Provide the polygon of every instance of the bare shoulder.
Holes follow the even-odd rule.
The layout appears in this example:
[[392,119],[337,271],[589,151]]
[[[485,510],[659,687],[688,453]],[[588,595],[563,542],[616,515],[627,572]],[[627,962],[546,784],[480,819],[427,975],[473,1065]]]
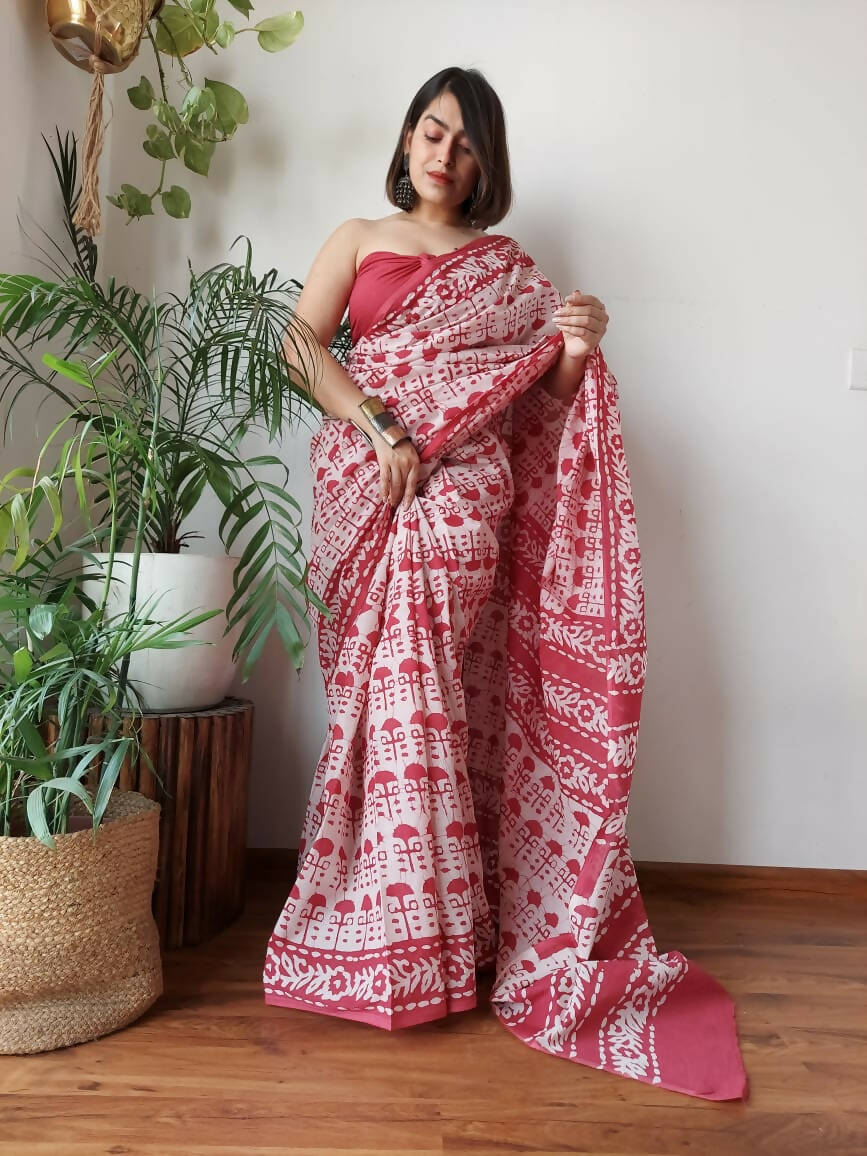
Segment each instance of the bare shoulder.
[[351,218],[342,222],[334,228],[325,241],[320,250],[320,255],[324,255],[329,260],[343,266],[349,265],[353,263],[363,236],[365,222],[359,218]]
[[330,233],[320,248],[309,271],[298,299],[295,310],[314,330],[321,343],[327,346],[333,338],[339,322],[345,311],[355,277],[355,263],[362,232],[360,220],[354,217],[342,222]]
[[[357,222],[359,242],[356,253],[356,269],[369,253],[380,251],[404,251],[407,244],[407,236],[404,212],[398,211],[380,218],[357,218]],[[412,237],[408,242],[412,248]]]

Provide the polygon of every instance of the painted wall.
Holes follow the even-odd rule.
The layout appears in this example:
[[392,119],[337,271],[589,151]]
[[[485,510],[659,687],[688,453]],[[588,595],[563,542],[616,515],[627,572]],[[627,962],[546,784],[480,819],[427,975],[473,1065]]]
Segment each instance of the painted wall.
[[[867,7],[858,0],[731,0],[505,3],[410,5],[384,0],[359,4],[314,0],[304,6],[306,31],[288,52],[269,57],[243,36],[223,59],[207,60],[207,75],[236,83],[248,97],[253,116],[205,180],[189,175],[194,215],[184,223],[161,217],[128,227],[110,206],[105,249],[110,270],[143,289],[179,287],[188,256],[197,268],[226,258],[237,234],[250,235],[256,264],[303,280],[322,241],[343,218],[391,213],[381,189],[405,106],[424,79],[449,63],[482,68],[506,108],[516,193],[514,210],[496,229],[513,235],[562,289],[592,292],[605,302],[612,320],[602,348],[618,380],[645,567],[650,664],[630,817],[632,851],[638,859],[867,868],[867,394],[847,391],[848,350],[867,347],[867,140],[865,136]],[[326,726],[323,684],[312,646],[300,679],[274,644],[245,690],[256,702],[256,737],[249,834],[251,846],[297,846],[304,805]],[[1,81],[19,104],[39,56],[39,97],[12,127],[19,164],[4,190],[4,257],[16,245],[9,221],[14,193],[28,199],[44,178],[37,129],[63,116],[83,125],[87,83],[49,49],[19,44]],[[128,77],[107,82],[115,102],[106,192],[127,180],[149,182],[154,170],[140,148],[144,119],[126,102],[125,87],[139,78],[134,65]],[[310,528],[309,429],[300,429],[282,447]],[[22,43],[36,23],[18,5]],[[272,15],[284,5],[258,0],[256,15]],[[198,522],[213,536],[213,510]]]

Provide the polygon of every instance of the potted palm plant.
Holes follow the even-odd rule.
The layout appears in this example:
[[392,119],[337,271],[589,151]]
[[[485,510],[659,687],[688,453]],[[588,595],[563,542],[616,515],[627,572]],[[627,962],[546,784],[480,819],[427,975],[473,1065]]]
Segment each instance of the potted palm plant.
[[[136,574],[144,542],[143,527],[153,471],[146,470],[132,542],[132,575],[126,606],[114,613],[110,607],[115,549],[121,527],[121,506],[117,502],[123,440],[119,420],[103,412],[99,417],[101,453],[91,435],[94,421],[72,411],[59,420],[39,454],[37,467],[19,467],[0,479],[0,1053],[36,1052],[80,1042],[123,1027],[141,1015],[163,991],[159,943],[150,903],[157,862],[159,805],[138,793],[114,791],[123,765],[138,757],[138,699],[127,678],[130,656],[147,649],[189,646],[188,631],[216,611],[155,623],[152,604],[137,599]],[[106,519],[109,561],[97,590],[84,591],[74,544],[64,544],[64,495],[71,491],[84,507],[88,487],[105,487],[110,500]],[[94,381],[102,367],[92,367]]]
[[[220,265],[190,279],[186,296],[148,299],[127,286],[96,280],[97,250],[75,226],[75,145],[59,140],[54,162],[63,193],[65,226],[73,250],[53,280],[26,275],[0,276],[0,405],[8,425],[22,391],[35,390],[59,403],[61,413],[32,463],[0,477],[0,1052],[35,1052],[93,1038],[131,1023],[163,990],[158,941],[150,905],[156,867],[159,804],[117,787],[124,768],[144,755],[138,739],[142,710],[150,706],[152,688],[136,684],[134,664],[143,653],[213,652],[195,632],[217,621],[220,635],[236,631],[231,650],[248,674],[271,630],[276,629],[295,667],[301,666],[309,601],[329,613],[306,585],[296,503],[286,491],[286,471],[276,454],[244,455],[242,439],[257,428],[273,438],[291,417],[315,405],[308,391],[289,377],[281,341],[309,339],[290,307],[297,284],[253,276],[249,243],[242,266]],[[228,552],[244,537],[247,543],[231,559],[231,589],[226,604],[206,605],[199,589],[190,589],[187,609],[165,611],[165,578],[151,591],[142,586],[145,559],[177,557],[191,536],[185,525],[209,486],[224,509],[219,533]],[[48,345],[39,362],[31,355]]]
[[[115,494],[100,484],[89,488],[80,510],[87,523],[87,574],[103,570],[112,525],[117,536],[110,604],[114,610],[128,601],[126,581],[131,571],[130,541],[142,515],[142,551],[137,577],[142,597],[161,592],[169,618],[178,618],[204,606],[223,611],[200,625],[196,637],[214,644],[206,650],[185,648],[172,655],[134,655],[129,675],[149,710],[194,710],[215,705],[224,697],[239,660],[246,680],[270,633],[276,630],[295,668],[300,669],[311,630],[306,607],[317,598],[307,585],[300,531],[301,509],[287,488],[288,471],[276,453],[246,454],[243,440],[252,434],[272,440],[288,425],[319,409],[306,384],[287,364],[284,343],[315,357],[315,335],[293,311],[300,283],[280,280],[275,270],[256,276],[248,240],[243,264],[219,263],[199,275],[190,268],[186,293],[149,299],[128,286],[97,281],[95,244],[72,223],[77,200],[75,144],[59,139],[52,157],[62,192],[66,228],[74,254],[54,281],[28,275],[0,276],[0,397],[11,409],[28,387],[53,395],[86,429],[95,465],[107,461],[106,437],[117,438]],[[188,543],[198,534],[187,524],[208,488],[222,508],[219,533],[227,555],[212,557],[188,554]],[[62,342],[61,354],[47,353],[38,367],[28,354],[46,342]],[[148,480],[148,498],[143,512],[138,500]]]

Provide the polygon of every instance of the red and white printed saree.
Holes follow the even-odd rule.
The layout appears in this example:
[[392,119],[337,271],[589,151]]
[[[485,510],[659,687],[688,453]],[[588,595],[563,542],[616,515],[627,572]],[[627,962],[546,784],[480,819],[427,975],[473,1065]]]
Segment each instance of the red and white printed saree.
[[515,241],[495,234],[454,252],[389,307],[352,350],[347,370],[365,394],[380,396],[412,436],[423,463],[419,490],[408,509],[382,501],[376,454],[353,423],[326,416],[310,447],[314,484],[313,544],[308,581],[334,614],[315,617],[330,720],[302,831],[298,875],[267,946],[265,1001],[398,1029],[475,1006],[477,968],[493,967],[492,1009],[509,1030],[534,1048],[652,1084],[711,1099],[740,1098],[746,1089],[730,997],[717,982],[676,950],[659,954],[646,918],[625,832],[646,664],[643,588],[635,518],[618,414],[617,386],[599,347],[589,356],[583,385],[573,400],[555,401],[538,382],[559,355],[563,339],[550,317],[562,298]]

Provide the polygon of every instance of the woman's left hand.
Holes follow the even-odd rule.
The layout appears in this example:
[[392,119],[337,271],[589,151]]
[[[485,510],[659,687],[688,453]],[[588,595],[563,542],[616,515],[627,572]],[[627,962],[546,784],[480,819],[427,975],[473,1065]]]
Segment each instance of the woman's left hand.
[[571,358],[585,357],[599,344],[606,331],[609,318],[602,302],[595,296],[582,294],[577,289],[563,299],[563,305],[553,313],[554,322],[564,335],[564,353]]

